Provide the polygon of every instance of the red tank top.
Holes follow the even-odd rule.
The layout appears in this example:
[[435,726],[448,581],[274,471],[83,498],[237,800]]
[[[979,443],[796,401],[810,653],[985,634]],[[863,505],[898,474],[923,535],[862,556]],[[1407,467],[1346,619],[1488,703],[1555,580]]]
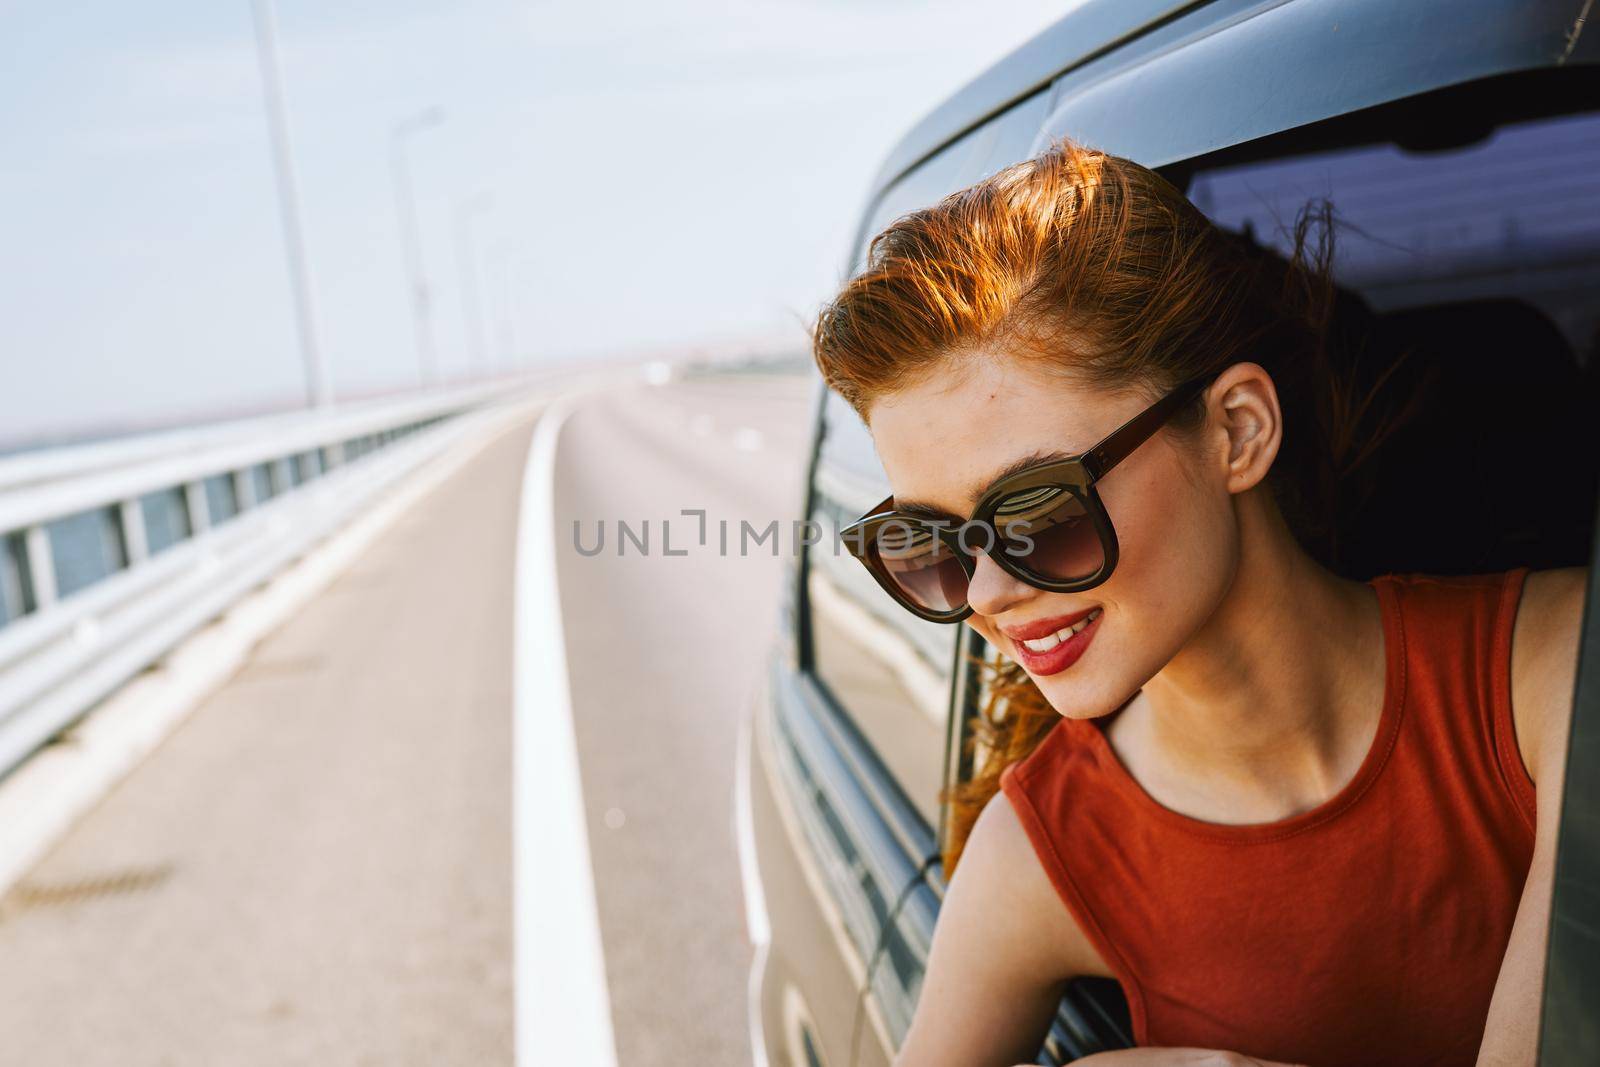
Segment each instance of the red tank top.
[[1375,740],[1352,781],[1315,809],[1270,824],[1222,825],[1190,818],[1159,804],[1126,772],[1102,732],[1101,720],[1060,720],[1031,755],[1006,769],[1000,781],[1061,899],[1115,973],[1128,1000],[1137,1045],[1215,1047],[1313,1067],[1473,1064],[1533,851],[1535,794],[1515,740],[1510,697],[1510,648],[1514,617],[1527,567],[1500,574],[1466,576],[1387,575],[1371,580],[1381,605],[1387,666],[1384,702]]

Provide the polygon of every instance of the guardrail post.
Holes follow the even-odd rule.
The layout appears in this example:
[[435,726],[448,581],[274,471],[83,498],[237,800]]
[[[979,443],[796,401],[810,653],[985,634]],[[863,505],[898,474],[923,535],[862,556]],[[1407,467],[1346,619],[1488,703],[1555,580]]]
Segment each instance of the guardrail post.
[[126,564],[131,567],[149,558],[148,538],[141,503],[139,499],[123,500],[118,506],[118,512],[126,558]]
[[252,477],[251,468],[234,471],[232,475],[237,502],[238,510],[243,512],[255,506],[258,502],[256,498],[254,482]]
[[183,488],[191,536],[197,536],[211,527],[209,503],[205,489],[205,481],[186,482]]
[[34,611],[42,611],[57,602],[58,594],[53,557],[47,530],[41,524],[26,528],[24,535],[24,546]]
[[294,488],[295,484],[289,465],[291,461],[288,457],[281,457],[271,462],[270,476],[274,485],[275,495],[281,495]]
[[26,600],[27,594],[22,585],[25,564],[17,557],[21,550],[21,540],[9,534],[0,535],[0,627],[11,619],[25,614],[27,607]]

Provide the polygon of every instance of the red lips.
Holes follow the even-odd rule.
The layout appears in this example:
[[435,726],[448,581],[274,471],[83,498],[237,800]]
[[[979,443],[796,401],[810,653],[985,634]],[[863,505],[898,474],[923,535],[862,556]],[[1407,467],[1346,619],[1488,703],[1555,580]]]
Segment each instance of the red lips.
[[1028,623],[1000,627],[999,630],[1015,641],[1022,641],[1041,638],[1070,626],[1091,614],[1096,609],[1092,607],[1073,614],[1038,620]]
[[[1021,643],[1029,638],[1013,638],[1012,643],[1014,657],[1033,676],[1046,676],[1056,674],[1072,666],[1084,653],[1100,628],[1104,616],[1103,611],[1079,631],[1045,652],[1034,652]],[[1044,620],[1048,624],[1059,628],[1061,624],[1056,620]],[[1063,617],[1069,619],[1082,619],[1087,613]],[[1031,628],[1038,629],[1038,623]],[[1046,629],[1045,633],[1055,632]]]

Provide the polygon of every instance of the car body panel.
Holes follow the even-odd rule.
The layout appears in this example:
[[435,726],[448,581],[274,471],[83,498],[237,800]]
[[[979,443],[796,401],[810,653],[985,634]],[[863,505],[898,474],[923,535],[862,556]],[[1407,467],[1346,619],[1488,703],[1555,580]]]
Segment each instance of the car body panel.
[[[781,779],[773,734],[774,724],[769,705],[757,707],[753,728],[751,765],[748,784],[754,843],[770,926],[770,943],[758,957],[760,968],[754,995],[765,1056],[772,1067],[808,1067],[795,1053],[805,1045],[801,1027],[811,1029],[821,1061],[829,1065],[852,1062],[847,1039],[856,1025],[858,991],[865,979],[865,959],[853,940],[802,828],[794,796]],[[861,1062],[886,1062],[886,1055]],[[883,1041],[874,1042],[882,1052]]]
[[[1262,15],[1279,34],[1295,34],[1328,44],[1350,65],[1348,75],[1321,83],[1322,114],[1292,121],[1292,125],[1496,72],[1597,61],[1600,51],[1593,29],[1583,33],[1584,0],[1243,0],[1185,3],[1168,0],[1089,0],[996,62],[930,111],[892,148],[873,181],[869,202],[936,152],[1018,101],[1052,85],[1057,92],[1098,82],[1157,53],[1173,53]],[[1236,80],[1254,81],[1250,68],[1264,57],[1257,51],[1217,55],[1216,47],[1257,47],[1249,32],[1204,46],[1211,75],[1203,96],[1222,95],[1234,111],[1221,117],[1212,148],[1271,132],[1271,123],[1240,118],[1259,108],[1278,108],[1278,103],[1245,95]],[[1195,98],[1167,96],[1158,100],[1160,113],[1140,112],[1140,119],[1164,123],[1164,115],[1183,115]],[[1335,38],[1340,32],[1375,49],[1365,56]],[[1210,149],[1177,147],[1185,133],[1179,127],[1169,159]],[[1247,120],[1258,132],[1241,135],[1223,131]],[[1368,24],[1384,29],[1377,39],[1365,30]],[[1292,84],[1285,89],[1293,98],[1301,95]],[[1362,79],[1378,79],[1371,90]],[[1103,132],[1114,135],[1114,119]]]
[[1064,75],[1054,84],[1056,106],[1041,132],[1041,140],[1066,135],[1155,168],[1310,123],[1443,87],[1517,71],[1600,62],[1600,35],[1580,35],[1571,54],[1565,45],[1582,3],[1473,0],[1395,3],[1391,0],[1331,0],[1327,2],[1243,3],[1223,1],[1161,26],[1131,48]]

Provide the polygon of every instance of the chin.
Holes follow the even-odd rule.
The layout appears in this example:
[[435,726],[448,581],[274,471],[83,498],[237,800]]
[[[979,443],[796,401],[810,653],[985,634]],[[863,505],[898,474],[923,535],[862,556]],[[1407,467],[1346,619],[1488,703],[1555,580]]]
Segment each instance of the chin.
[[1132,687],[1124,691],[1119,687],[1106,685],[1104,680],[1084,677],[1068,679],[1069,671],[1058,677],[1032,677],[1044,697],[1063,718],[1081,720],[1100,718],[1115,712],[1138,687]]

